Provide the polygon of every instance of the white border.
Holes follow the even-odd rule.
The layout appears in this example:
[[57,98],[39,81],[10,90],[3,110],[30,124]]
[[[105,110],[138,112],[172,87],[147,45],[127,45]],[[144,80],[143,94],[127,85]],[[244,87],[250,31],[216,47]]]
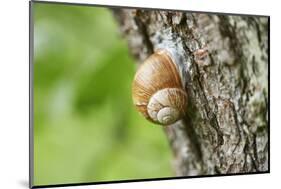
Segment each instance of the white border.
[[[28,82],[28,36],[29,32],[28,27],[28,0],[10,0],[1,2],[0,11],[0,74],[0,162],[0,188],[28,188],[28,116],[29,104],[28,99],[29,95]],[[67,188],[123,188],[154,188],[168,189],[175,188],[211,188],[224,189],[241,188],[250,187],[254,189],[260,188],[264,189],[271,186],[279,185],[281,169],[280,163],[281,159],[280,141],[281,125],[279,120],[281,103],[280,104],[281,90],[279,79],[281,67],[280,55],[281,15],[281,10],[278,1],[274,0],[211,0],[169,0],[163,1],[141,0],[125,0],[121,1],[107,0],[64,0],[68,2],[85,3],[91,3],[107,5],[117,5],[139,7],[146,7],[203,11],[231,13],[242,13],[264,15],[271,15],[271,131],[271,174],[263,175],[235,176],[227,177],[205,178],[161,181],[128,183],[73,187]]]

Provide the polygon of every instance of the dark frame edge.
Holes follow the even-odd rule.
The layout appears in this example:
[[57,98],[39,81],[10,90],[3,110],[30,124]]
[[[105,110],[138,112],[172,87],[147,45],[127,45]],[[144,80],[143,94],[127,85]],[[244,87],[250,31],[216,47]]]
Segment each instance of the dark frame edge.
[[34,180],[34,142],[33,135],[34,137],[33,122],[33,69],[34,41],[34,34],[33,5],[33,0],[29,1],[29,188],[33,188]]
[[237,173],[226,174],[214,175],[205,175],[191,176],[173,177],[154,178],[142,179],[137,179],[123,180],[107,181],[89,182],[73,183],[63,184],[59,184],[41,185],[35,185],[31,188],[47,188],[60,187],[79,186],[91,185],[108,184],[128,183],[136,182],[155,181],[175,180],[184,179],[203,178],[222,177],[234,176],[249,175],[268,174],[269,172],[270,174],[269,169],[268,171],[258,172]]
[[271,166],[270,161],[270,16],[268,16],[268,108],[267,106],[268,110],[268,129],[267,127],[268,131],[268,170],[270,174],[270,164]]

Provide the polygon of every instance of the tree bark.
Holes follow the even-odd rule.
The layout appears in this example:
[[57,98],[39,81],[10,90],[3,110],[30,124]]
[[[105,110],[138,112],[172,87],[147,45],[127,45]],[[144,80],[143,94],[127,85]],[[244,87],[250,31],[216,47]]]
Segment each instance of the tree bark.
[[176,51],[181,52],[186,66],[185,75],[188,83],[185,87],[188,94],[187,116],[183,120],[164,128],[174,154],[174,166],[177,176],[205,175],[237,173],[264,172],[268,171],[268,87],[268,17],[262,17],[226,15],[150,10],[126,9],[113,9],[114,14],[120,24],[120,28],[123,35],[128,41],[129,48],[136,59],[140,63],[158,48],[163,47],[167,44],[173,44]]

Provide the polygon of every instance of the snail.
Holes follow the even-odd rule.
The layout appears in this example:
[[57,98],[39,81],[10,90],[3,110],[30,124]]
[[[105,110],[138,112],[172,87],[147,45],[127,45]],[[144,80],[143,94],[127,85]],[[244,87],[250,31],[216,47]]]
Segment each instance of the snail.
[[187,104],[187,94],[184,88],[184,82],[182,78],[181,70],[178,63],[173,58],[172,54],[170,51],[163,49],[158,50],[147,58],[137,71],[134,78],[132,86],[132,92],[133,102],[137,109],[145,118],[154,123],[162,125],[169,125],[174,123],[181,119],[185,115],[185,111]]

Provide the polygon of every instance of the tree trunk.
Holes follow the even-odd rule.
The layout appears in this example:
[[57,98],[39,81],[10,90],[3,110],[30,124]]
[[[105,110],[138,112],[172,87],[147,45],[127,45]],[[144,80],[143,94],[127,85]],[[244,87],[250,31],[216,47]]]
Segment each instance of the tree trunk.
[[131,52],[140,63],[158,48],[172,43],[176,51],[181,52],[187,68],[185,74],[188,84],[185,88],[188,94],[187,116],[182,120],[172,125],[164,127],[174,154],[174,165],[177,176],[224,174],[233,173],[266,172],[269,170],[268,163],[268,68],[268,27],[269,21],[268,17],[237,16],[180,12],[127,9],[112,9],[120,25],[122,34],[127,39]]

